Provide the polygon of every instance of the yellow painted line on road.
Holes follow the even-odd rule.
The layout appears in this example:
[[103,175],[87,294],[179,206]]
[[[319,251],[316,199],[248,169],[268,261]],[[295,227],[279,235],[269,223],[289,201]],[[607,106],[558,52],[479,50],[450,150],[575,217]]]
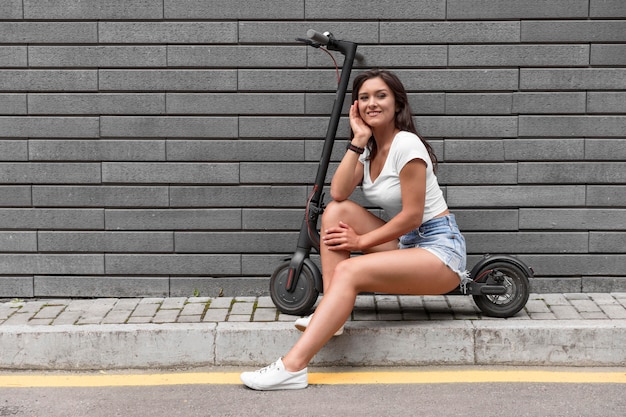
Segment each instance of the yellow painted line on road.
[[[309,373],[309,384],[336,385],[343,384],[352,385],[375,384],[458,384],[487,383],[491,382],[508,383],[522,382],[527,383],[562,383],[585,384],[626,384],[626,372],[543,371],[537,370],[483,370],[469,371],[419,371],[330,372]],[[52,375],[48,374],[30,375],[13,374],[9,375],[0,375],[0,388],[105,387],[184,385],[224,385],[241,384],[238,372],[203,372],[201,373],[129,374],[67,375]]]
[[[626,384],[626,372],[605,372],[521,370],[454,370],[450,371],[397,371],[361,372],[331,372],[309,373],[309,384],[333,385],[344,384],[352,385],[371,384],[438,384],[469,383],[531,383]],[[0,374],[0,388],[103,387],[134,386],[201,385],[222,385],[241,384],[238,372],[206,372],[202,373],[123,374],[27,374]]]

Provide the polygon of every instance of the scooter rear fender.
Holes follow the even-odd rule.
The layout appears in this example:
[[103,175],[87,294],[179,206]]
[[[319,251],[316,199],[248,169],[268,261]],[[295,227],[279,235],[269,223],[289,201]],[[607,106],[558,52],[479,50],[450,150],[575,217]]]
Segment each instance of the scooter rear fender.
[[523,262],[516,257],[512,255],[502,254],[486,254],[475,264],[470,273],[470,277],[473,281],[477,278],[476,276],[480,270],[492,263],[499,262],[507,262],[515,265],[524,271],[529,278],[534,277],[534,271],[528,266]]

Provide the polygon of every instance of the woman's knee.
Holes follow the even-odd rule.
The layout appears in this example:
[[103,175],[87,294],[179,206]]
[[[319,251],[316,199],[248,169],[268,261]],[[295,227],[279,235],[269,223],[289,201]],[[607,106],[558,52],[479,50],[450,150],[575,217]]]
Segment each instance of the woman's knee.
[[360,274],[358,267],[354,261],[354,258],[349,258],[338,263],[334,270],[332,287],[341,287],[343,290],[356,291],[358,284],[358,278]]
[[337,221],[343,219],[345,219],[352,214],[357,212],[361,208],[357,204],[349,200],[342,201],[333,201],[329,202],[325,208],[322,216],[322,220]]

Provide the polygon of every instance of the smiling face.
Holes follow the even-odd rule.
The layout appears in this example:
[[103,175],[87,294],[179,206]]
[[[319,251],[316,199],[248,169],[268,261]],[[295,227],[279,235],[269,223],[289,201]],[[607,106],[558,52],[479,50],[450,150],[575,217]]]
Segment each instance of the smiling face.
[[395,117],[397,109],[394,94],[386,83],[379,77],[366,80],[358,90],[358,96],[359,112],[362,119],[372,128],[388,126],[388,125],[395,126]]

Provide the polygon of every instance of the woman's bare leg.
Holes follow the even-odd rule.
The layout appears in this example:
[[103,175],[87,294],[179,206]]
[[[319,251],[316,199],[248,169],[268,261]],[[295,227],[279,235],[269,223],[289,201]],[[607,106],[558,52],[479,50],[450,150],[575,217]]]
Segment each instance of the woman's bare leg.
[[[349,200],[339,202],[331,201],[323,212],[321,227],[321,235],[324,236],[324,230],[338,225],[340,221],[349,224],[358,234],[363,234],[382,226],[385,222],[368,211],[359,205]],[[331,251],[321,242],[320,247],[324,293],[326,293],[333,279],[335,268],[342,261],[350,258],[350,252],[344,251]],[[398,248],[395,241],[377,248],[373,248],[372,251],[390,250]]]
[[350,315],[357,295],[361,292],[377,292],[397,294],[410,294],[421,295],[446,293],[459,285],[459,277],[433,254],[423,249],[415,248],[374,253],[363,256],[347,259],[336,266],[332,282],[319,305],[311,322],[301,337],[283,359],[286,369],[292,371],[303,369],[346,320]]

